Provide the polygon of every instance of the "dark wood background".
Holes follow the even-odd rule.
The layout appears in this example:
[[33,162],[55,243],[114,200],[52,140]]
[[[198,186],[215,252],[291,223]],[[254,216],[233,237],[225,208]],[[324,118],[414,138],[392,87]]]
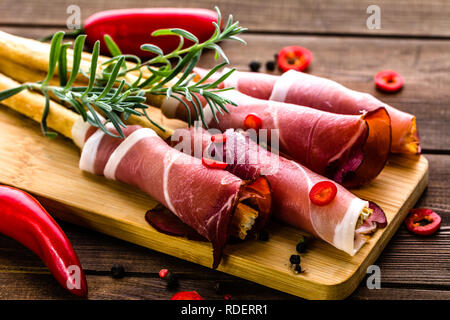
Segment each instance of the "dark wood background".
[[[353,89],[369,92],[390,104],[417,116],[424,154],[430,162],[429,185],[416,207],[430,207],[442,216],[442,228],[436,235],[424,238],[412,235],[402,226],[375,264],[381,267],[382,288],[378,290],[366,289],[365,279],[349,299],[450,299],[450,92],[450,2],[439,0],[360,1],[356,0],[299,1],[291,0],[268,1],[248,0],[207,1],[203,0],[184,1],[100,0],[49,0],[43,1],[1,0],[0,5],[0,30],[19,35],[37,38],[65,28],[68,6],[75,3],[81,8],[82,20],[97,11],[119,8],[176,6],[212,8],[218,4],[224,14],[232,13],[249,31],[244,37],[249,44],[245,47],[226,42],[223,46],[233,64],[242,70],[248,70],[248,64],[252,59],[266,63],[282,46],[296,44],[309,48],[315,56],[308,72],[333,79]],[[223,299],[223,294],[231,294],[233,299],[294,299],[298,298],[262,286],[82,228],[61,222],[62,227],[72,242],[87,274],[90,299],[169,299],[174,292],[167,289],[158,276],[160,268],[167,268],[179,275],[180,283],[178,290],[197,290],[205,299]],[[40,260],[25,248],[11,239],[0,235],[0,299],[73,299],[57,283]],[[373,85],[373,76],[381,69],[395,69],[405,77],[405,87],[400,93],[387,95],[377,92]],[[369,30],[366,26],[366,9],[371,4],[380,5],[382,30]],[[123,264],[127,273],[123,279],[115,279],[110,276],[110,268],[115,263]],[[220,295],[214,289],[216,282],[221,282],[224,289]],[[206,56],[201,63],[207,66],[211,63],[211,56]]]

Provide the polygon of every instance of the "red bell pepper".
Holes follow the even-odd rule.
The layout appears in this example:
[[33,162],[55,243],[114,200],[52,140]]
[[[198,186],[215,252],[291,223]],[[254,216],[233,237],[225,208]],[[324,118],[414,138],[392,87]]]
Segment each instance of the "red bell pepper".
[[86,279],[78,258],[69,240],[56,222],[46,211],[35,198],[20,190],[10,187],[0,185],[0,233],[1,233],[14,239],[30,249],[42,259],[58,282],[70,292],[78,296],[86,297],[88,292]]
[[[176,49],[179,43],[178,36],[164,36],[152,37],[151,34],[158,29],[175,28],[183,29],[193,34],[202,42],[208,39],[213,35],[215,28],[212,23],[217,21],[217,13],[211,10],[194,8],[137,8],[135,9],[124,9],[103,11],[94,14],[86,20],[83,29],[87,36],[86,40],[89,45],[93,46],[97,40],[101,40],[101,48],[107,48],[104,42],[104,35],[109,34],[121,50],[123,54],[132,54],[141,57],[147,57],[152,55],[152,53],[141,50],[140,46],[145,43],[153,44],[159,46],[166,54]],[[192,41],[186,41],[184,47],[192,45]]]

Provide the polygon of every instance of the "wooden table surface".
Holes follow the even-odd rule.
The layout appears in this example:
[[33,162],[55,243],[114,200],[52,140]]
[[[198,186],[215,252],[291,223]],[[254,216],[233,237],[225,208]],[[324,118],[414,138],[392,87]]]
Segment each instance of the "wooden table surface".
[[[234,66],[241,70],[248,70],[248,63],[254,59],[266,63],[282,46],[295,44],[305,46],[313,52],[314,58],[308,72],[333,79],[353,89],[371,93],[393,106],[416,115],[424,153],[430,164],[429,186],[416,206],[431,208],[443,217],[441,230],[433,236],[424,238],[412,235],[402,225],[376,263],[381,269],[381,289],[368,290],[364,281],[349,299],[450,299],[450,41],[450,3],[443,0],[414,1],[408,0],[379,0],[375,2],[381,9],[381,30],[369,30],[366,26],[367,8],[374,1],[343,0],[309,1],[283,0],[278,1],[240,0],[214,1],[196,0],[180,2],[176,1],[100,0],[48,0],[44,1],[2,0],[0,4],[0,30],[23,36],[37,38],[65,28],[68,6],[74,4],[80,7],[82,21],[95,12],[107,9],[153,6],[154,7],[182,6],[212,8],[218,3],[224,15],[231,13],[249,30],[243,38],[249,43],[246,47],[231,43],[223,43],[223,47]],[[299,299],[293,296],[234,277],[82,228],[62,222],[62,227],[73,244],[87,275],[90,299],[169,299],[173,294],[157,276],[160,268],[168,268],[177,274],[180,280],[179,290],[196,290],[206,299],[223,299],[223,293],[231,294],[233,299]],[[0,235],[0,299],[73,299],[57,283],[40,260],[26,248],[6,237]],[[404,89],[398,94],[383,94],[374,90],[373,77],[381,69],[395,69],[406,79]],[[111,266],[116,263],[122,264],[128,273],[121,280],[110,277]],[[200,62],[205,66],[211,65],[210,53]],[[219,281],[224,289],[221,295],[213,287]]]

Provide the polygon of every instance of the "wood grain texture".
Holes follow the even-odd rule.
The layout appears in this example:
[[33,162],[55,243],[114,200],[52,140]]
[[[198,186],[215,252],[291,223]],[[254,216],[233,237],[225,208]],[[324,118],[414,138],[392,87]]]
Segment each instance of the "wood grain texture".
[[[0,24],[7,25],[32,25],[65,26],[68,16],[66,12],[68,5],[78,5],[81,10],[81,17],[83,21],[92,14],[99,11],[110,9],[141,7],[199,7],[213,9],[215,5],[219,6],[224,15],[231,14],[252,32],[269,32],[354,34],[375,35],[401,35],[427,37],[434,36],[450,37],[450,4],[444,0],[400,0],[396,1],[388,0],[379,0],[375,2],[368,0],[300,0],[265,1],[255,0],[242,1],[236,0],[193,0],[189,1],[165,0],[153,0],[149,2],[143,2],[139,0],[98,0],[94,1],[79,0],[39,1],[13,0],[3,0],[0,5]],[[381,30],[369,30],[366,25],[366,21],[369,16],[366,12],[368,5],[377,4],[381,10]]]
[[[0,173],[0,182],[21,188],[70,210],[56,210],[55,215],[63,220],[80,225],[205,266],[212,266],[211,246],[207,243],[191,241],[158,233],[145,222],[144,213],[155,205],[154,201],[142,192],[118,182],[81,172],[78,168],[79,155],[77,149],[65,139],[48,139],[39,134],[39,126],[3,109],[0,113],[0,162],[2,169]],[[398,227],[406,214],[420,196],[427,183],[428,162],[422,157],[391,157],[386,167],[377,179],[364,188],[353,191],[359,196],[376,202],[385,210],[388,220],[388,227],[377,232],[368,243],[353,258],[321,241],[313,241],[302,261],[302,268],[307,271],[296,276],[288,269],[288,257],[295,252],[295,246],[301,233],[294,229],[274,223],[270,225],[271,238],[268,242],[248,241],[237,245],[229,245],[225,250],[224,258],[218,270],[234,275],[292,294],[311,299],[341,299],[351,294],[362,279],[368,266],[373,263]],[[43,201],[44,207],[49,204]]]

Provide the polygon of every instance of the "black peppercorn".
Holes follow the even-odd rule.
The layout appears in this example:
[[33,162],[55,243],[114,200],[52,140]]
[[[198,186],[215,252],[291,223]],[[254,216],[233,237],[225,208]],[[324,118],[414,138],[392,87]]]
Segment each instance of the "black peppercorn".
[[300,264],[295,264],[294,267],[293,272],[297,274],[302,272],[302,270]]
[[290,258],[290,263],[294,265],[295,265],[300,263],[300,256],[298,255],[291,255]]
[[111,274],[113,278],[123,278],[125,275],[125,270],[123,266],[119,264],[114,264],[111,268]]
[[296,247],[296,251],[299,253],[304,253],[306,250],[306,239],[302,236],[301,236],[298,243]]
[[267,61],[266,64],[266,69],[269,71],[274,71],[275,69],[275,62],[273,61]]
[[258,72],[261,66],[261,63],[257,61],[251,61],[249,65],[250,70],[254,72]]
[[263,241],[268,241],[269,239],[269,233],[267,231],[263,230],[261,230],[258,234],[258,240]]

